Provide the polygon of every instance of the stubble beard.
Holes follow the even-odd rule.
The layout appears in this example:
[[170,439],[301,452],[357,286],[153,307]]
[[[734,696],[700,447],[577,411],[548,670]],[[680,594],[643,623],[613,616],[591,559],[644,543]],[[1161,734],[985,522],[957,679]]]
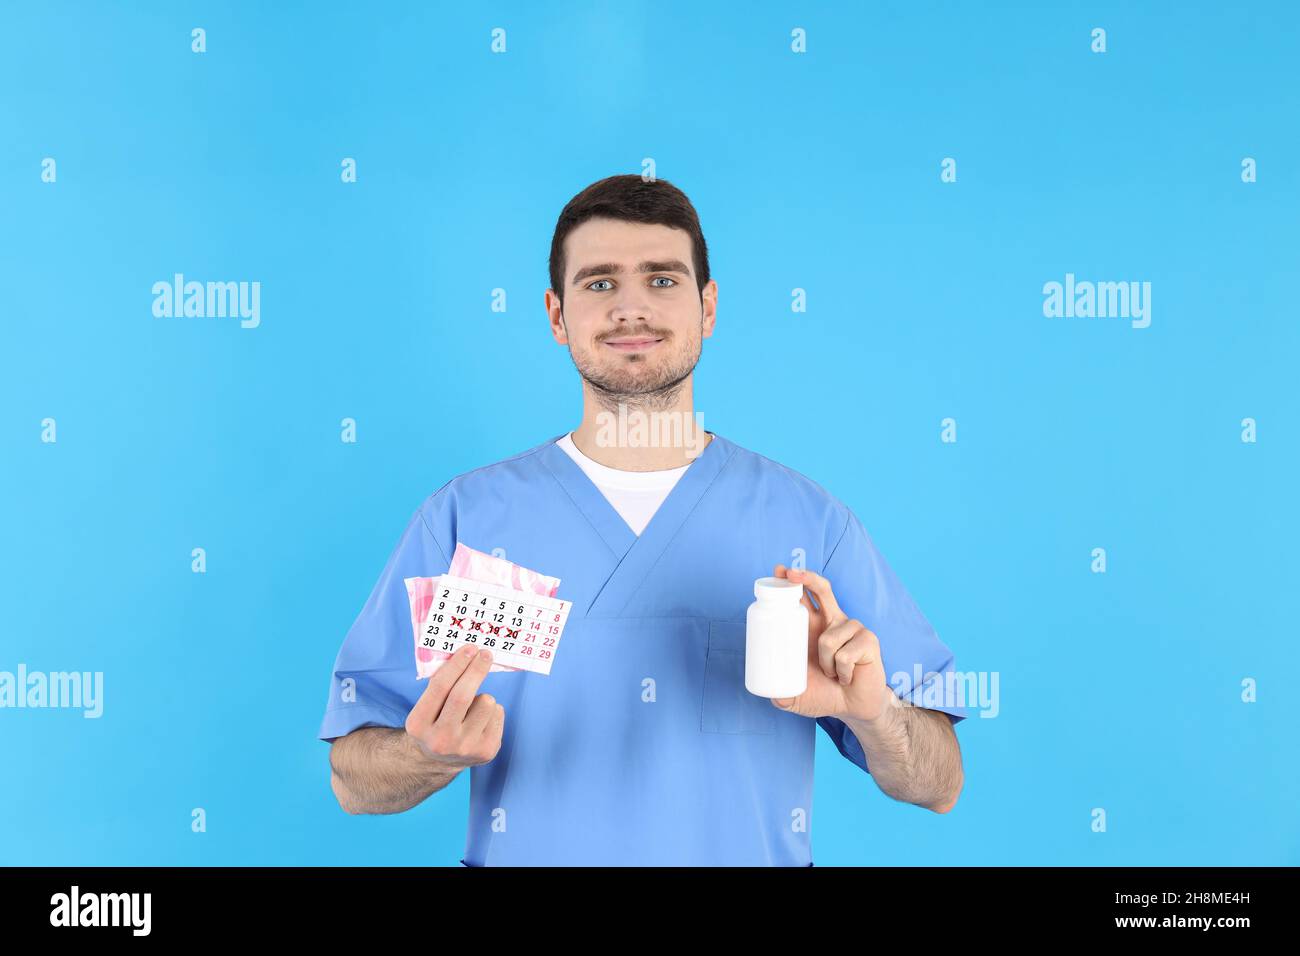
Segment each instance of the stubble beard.
[[[669,410],[674,407],[688,378],[698,362],[700,351],[699,343],[680,357],[670,359],[658,374],[647,378],[625,369],[624,364],[639,364],[647,361],[646,357],[634,355],[625,360],[620,360],[620,367],[610,370],[592,359],[590,353],[579,353],[570,342],[570,355],[579,374],[589,387],[596,403],[604,410],[618,415],[620,407],[628,411],[637,410],[647,412]],[[666,337],[664,344],[669,345],[673,339]]]

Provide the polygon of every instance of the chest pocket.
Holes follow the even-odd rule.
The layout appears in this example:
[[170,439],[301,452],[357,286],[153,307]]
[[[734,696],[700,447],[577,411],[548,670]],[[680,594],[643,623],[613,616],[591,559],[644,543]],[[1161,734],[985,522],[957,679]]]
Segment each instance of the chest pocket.
[[769,699],[752,694],[745,687],[744,671],[746,622],[710,620],[700,720],[700,731],[707,733],[738,734],[771,734],[775,732],[778,710]]

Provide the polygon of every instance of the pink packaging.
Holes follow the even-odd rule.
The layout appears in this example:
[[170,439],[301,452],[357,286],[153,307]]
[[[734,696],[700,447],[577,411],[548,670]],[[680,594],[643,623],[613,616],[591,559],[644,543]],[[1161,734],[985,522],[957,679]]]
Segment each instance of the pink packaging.
[[[560,579],[544,575],[501,558],[475,550],[458,541],[447,574],[485,583],[492,583],[522,591],[555,597],[560,584]],[[439,577],[405,577],[416,649],[417,678],[422,679],[431,676],[451,654],[420,646],[423,624],[433,603]],[[516,672],[520,668],[492,663],[489,672],[504,671]]]

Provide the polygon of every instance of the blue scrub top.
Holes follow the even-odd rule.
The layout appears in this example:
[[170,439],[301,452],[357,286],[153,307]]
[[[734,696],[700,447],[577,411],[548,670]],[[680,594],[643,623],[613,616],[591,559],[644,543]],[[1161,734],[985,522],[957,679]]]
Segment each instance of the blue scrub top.
[[[479,688],[502,703],[506,712],[502,746],[493,761],[472,768],[465,865],[810,865],[815,729],[820,724],[846,759],[870,772],[856,736],[836,717],[812,719],[783,711],[744,688],[745,617],[755,582],[802,549],[804,565],[829,579],[842,610],[878,634],[886,675],[953,671],[954,660],[848,507],[801,474],[710,433],[713,438],[680,478],[639,538],[555,440],[457,477],[429,497],[412,518],[337,655],[320,738],[328,740],[365,726],[400,727],[426,685],[416,678],[412,627],[404,577],[444,574],[457,541],[561,579],[558,596],[574,603],[549,676],[523,672],[489,672]],[[922,701],[923,687],[897,687],[898,696],[964,720],[965,708]]]

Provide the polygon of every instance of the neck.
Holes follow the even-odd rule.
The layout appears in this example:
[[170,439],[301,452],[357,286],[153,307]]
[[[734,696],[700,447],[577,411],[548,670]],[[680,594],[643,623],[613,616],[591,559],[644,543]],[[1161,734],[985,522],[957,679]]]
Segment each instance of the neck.
[[583,418],[573,435],[574,443],[583,454],[605,466],[627,471],[653,471],[677,468],[692,463],[712,438],[697,419],[693,406],[693,375],[669,389],[661,392],[632,395],[618,395],[595,389],[589,382],[583,381]]

